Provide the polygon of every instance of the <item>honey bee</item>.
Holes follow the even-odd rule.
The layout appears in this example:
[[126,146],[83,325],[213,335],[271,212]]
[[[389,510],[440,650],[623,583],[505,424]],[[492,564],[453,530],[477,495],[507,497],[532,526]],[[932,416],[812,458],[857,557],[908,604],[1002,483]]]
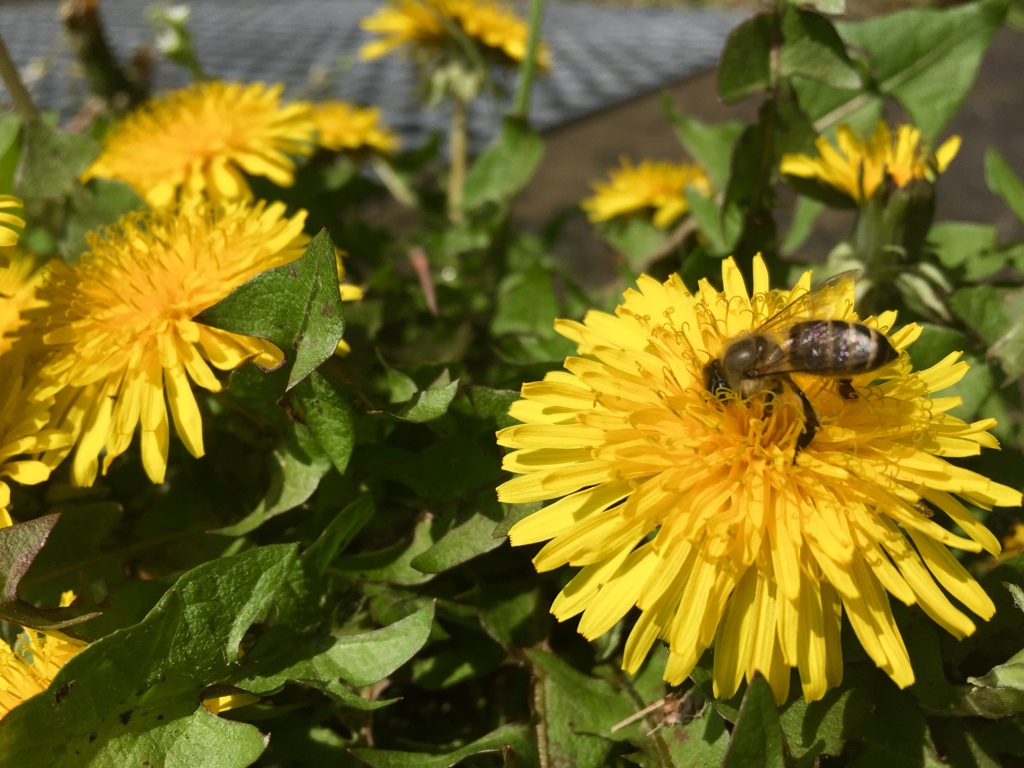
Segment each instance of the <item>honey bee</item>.
[[816,317],[833,317],[849,303],[856,272],[846,272],[832,278],[797,299],[753,330],[728,341],[717,358],[710,360],[703,368],[705,388],[716,397],[725,388],[746,399],[759,392],[770,391],[778,396],[786,386],[800,398],[804,414],[804,426],[796,447],[796,454],[810,444],[822,424],[808,397],[790,377],[790,373],[805,373],[839,379],[838,393],[849,400],[857,397],[850,376],[873,371],[896,359],[899,354],[881,332],[859,323],[824,319],[809,319]]

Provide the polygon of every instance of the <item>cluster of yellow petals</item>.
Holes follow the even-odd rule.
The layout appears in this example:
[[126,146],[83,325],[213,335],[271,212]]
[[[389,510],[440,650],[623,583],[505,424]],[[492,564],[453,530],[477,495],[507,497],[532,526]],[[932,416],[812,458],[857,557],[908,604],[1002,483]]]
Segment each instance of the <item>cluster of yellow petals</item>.
[[838,126],[835,147],[823,136],[817,139],[818,158],[800,154],[788,154],[783,157],[780,168],[783,174],[822,181],[859,203],[870,199],[888,177],[898,188],[903,188],[916,178],[934,181],[938,174],[943,173],[958,152],[961,141],[959,136],[952,136],[932,154],[922,147],[920,130],[908,125],[899,126],[894,140],[885,122],[878,122],[868,142],[862,141],[847,124]]
[[312,152],[314,127],[308,104],[281,104],[282,85],[246,84],[214,81],[202,82],[153,98],[126,118],[113,126],[104,137],[102,153],[81,177],[85,180],[98,177],[124,180],[153,207],[171,204],[180,196],[203,194],[215,200],[228,200],[251,196],[244,174],[265,177],[285,188],[293,183],[296,157],[307,156]]
[[[54,631],[46,632],[26,628],[19,635],[13,648],[0,639],[0,720],[19,704],[47,689],[60,668],[86,646],[84,642]],[[74,599],[74,593],[69,591],[61,594],[60,607],[67,607]],[[10,516],[0,508],[0,529],[9,526],[13,523]]]
[[[169,406],[177,434],[194,457],[204,455],[201,415],[189,382],[216,393],[223,387],[212,369],[232,370],[250,361],[271,369],[282,361],[282,353],[268,341],[236,335],[194,322],[192,318],[228,295],[236,287],[257,274],[299,258],[308,239],[302,234],[305,212],[288,218],[283,204],[236,202],[219,206],[197,198],[181,209],[162,209],[123,217],[116,225],[88,236],[89,250],[72,266],[54,261],[39,294],[48,304],[36,319],[45,354],[37,398],[57,397],[51,424],[70,432],[78,443],[72,463],[72,480],[81,487],[93,484],[104,452],[103,471],[129,446],[139,425],[143,466],[154,483],[163,481],[168,458]],[[43,459],[54,467],[69,450],[50,451]]]
[[[527,25],[509,8],[496,0],[388,0],[386,6],[362,21],[361,28],[383,36],[364,45],[360,54],[363,59],[376,59],[393,51],[405,49],[408,53],[431,55],[446,47],[457,45],[448,26],[453,24],[471,39],[514,64],[525,59],[528,33]],[[538,63],[544,67],[549,66],[550,56],[548,49],[542,44],[538,50]]]
[[0,194],[0,247],[13,246],[18,242],[19,233],[15,228],[24,228],[25,222],[21,215],[13,212],[22,209],[22,200],[12,195]]
[[326,149],[337,152],[367,149],[383,152],[392,152],[400,147],[400,139],[395,133],[382,124],[380,109],[359,107],[346,102],[330,100],[312,105],[312,117],[317,133],[317,143]]
[[609,181],[593,183],[595,194],[582,202],[581,206],[594,223],[653,209],[653,224],[661,228],[668,227],[689,210],[686,194],[687,187],[692,186],[706,196],[712,195],[711,183],[704,171],[697,164],[644,161],[635,166],[623,157],[620,169],[612,170]]
[[[731,698],[744,678],[764,674],[779,703],[788,697],[791,668],[798,669],[805,699],[814,701],[840,682],[843,671],[840,626],[843,611],[868,656],[902,688],[915,680],[910,659],[890,609],[889,596],[914,605],[958,638],[974,632],[975,624],[946,595],[987,620],[994,603],[947,548],[997,553],[1000,543],[956,497],[982,508],[1020,505],[1021,493],[944,460],[997,447],[990,419],[967,423],[949,413],[961,400],[933,394],[957,382],[968,369],[955,353],[928,369],[914,372],[905,351],[922,330],[914,324],[893,331],[894,311],[859,321],[886,334],[900,357],[879,370],[850,377],[858,398],[842,397],[833,378],[793,375],[814,406],[822,426],[806,449],[796,450],[805,415],[793,391],[719,400],[705,390],[703,370],[730,339],[754,330],[810,289],[810,272],[791,291],[770,289],[764,262],[754,261],[752,294],[731,258],[724,263],[722,292],[703,280],[694,294],[675,275],[664,284],[642,275],[613,315],[593,310],[582,322],[558,321],[555,328],[578,345],[579,354],[541,382],[527,383],[509,414],[524,423],[498,432],[498,443],[509,448],[503,467],[519,476],[498,487],[499,500],[512,504],[558,499],[515,525],[509,533],[514,546],[548,541],[533,561],[540,572],[567,564],[581,568],[551,606],[559,621],[582,613],[578,631],[591,640],[610,629],[636,606],[641,613],[626,642],[623,667],[635,672],[660,637],[669,647],[665,678],[674,685],[683,681],[706,649],[714,645],[714,695]],[[851,280],[848,294],[827,319],[855,321]],[[942,513],[967,535],[954,535],[932,517]]]

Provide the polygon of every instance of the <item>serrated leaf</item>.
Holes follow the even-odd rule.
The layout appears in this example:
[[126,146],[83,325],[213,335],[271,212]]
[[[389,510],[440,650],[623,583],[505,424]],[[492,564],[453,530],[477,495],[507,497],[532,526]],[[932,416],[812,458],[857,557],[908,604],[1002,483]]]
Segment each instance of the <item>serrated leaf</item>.
[[479,504],[479,511],[464,522],[447,532],[430,549],[414,558],[410,563],[412,567],[425,573],[442,573],[478,556],[494,550],[506,542],[504,537],[495,537],[493,533],[496,524],[501,520],[502,512],[501,506],[495,499]]
[[928,232],[928,244],[944,266],[951,269],[963,266],[975,255],[993,249],[996,244],[997,230],[996,226],[965,222],[947,221],[934,224]]
[[983,55],[1006,13],[1006,3],[1002,0],[983,0],[949,9],[909,9],[859,22],[838,24],[839,32],[845,40],[867,54],[879,93],[896,97],[907,110],[913,123],[928,137],[935,137],[957,110],[973,83]]
[[373,768],[447,768],[458,765],[464,759],[474,755],[500,752],[504,758],[506,766],[513,765],[517,768],[540,768],[533,729],[526,725],[506,725],[479,739],[459,749],[440,755],[436,754],[357,748],[352,750],[354,755]]
[[1019,221],[1024,222],[1024,182],[1013,171],[999,152],[993,148],[989,148],[985,155],[985,179],[988,189],[1005,201]]
[[[571,765],[575,768],[602,768],[607,765],[613,743],[608,737],[611,728],[635,713],[636,706],[627,693],[618,689],[606,680],[584,675],[556,656],[531,649],[525,652],[532,665],[543,700],[546,765]],[[617,737],[623,739],[641,732],[641,723],[635,723],[615,733]]]
[[99,153],[99,146],[91,137],[64,132],[45,123],[38,121],[23,127],[21,159],[14,180],[15,193],[26,200],[58,200],[70,194],[80,175]]
[[736,142],[745,127],[741,121],[732,121],[716,124],[706,124],[676,109],[666,93],[662,102],[663,109],[672,124],[678,138],[697,163],[705,170],[715,190],[724,189],[728,179],[732,152]]
[[1009,290],[989,285],[982,285],[960,289],[949,299],[953,311],[980,335],[989,346],[988,357],[998,360],[1010,382],[1024,375],[1024,289]]
[[789,6],[782,13],[782,44],[779,53],[779,72],[783,77],[802,76],[825,84],[838,89],[851,90],[861,87],[860,77],[847,56],[845,47],[839,35],[828,19],[818,13]]
[[303,256],[293,262],[260,274],[234,290],[230,295],[194,318],[199,322],[234,333],[269,340],[279,347],[292,363],[286,388],[291,389],[334,353],[344,331],[343,310],[338,288],[338,276],[333,243],[326,231],[321,231],[310,243]]
[[293,421],[290,430],[282,435],[269,460],[270,485],[266,494],[253,511],[237,523],[217,530],[216,533],[228,536],[242,536],[251,532],[273,517],[293,509],[308,500],[332,465],[330,460],[308,428]]
[[747,687],[721,768],[784,768],[783,739],[779,716],[771,689],[761,675],[756,675]]
[[283,545],[261,548],[206,563],[183,575],[140,624],[114,633],[86,647],[59,670],[47,692],[25,702],[0,721],[0,764],[31,767],[64,765],[119,766],[123,765],[241,767],[250,765],[266,747],[263,735],[253,726],[212,716],[200,704],[202,690],[212,683],[231,684],[243,671],[239,656],[240,641],[254,623],[265,619],[296,561],[294,546]]
[[466,388],[466,394],[480,418],[493,419],[499,429],[517,422],[508,415],[510,407],[520,396],[519,391],[493,389],[477,385],[471,385]]
[[434,574],[426,574],[411,567],[410,563],[416,556],[430,548],[436,540],[433,533],[433,521],[426,517],[417,523],[411,540],[400,540],[380,550],[352,555],[344,555],[336,559],[331,568],[331,572],[351,579],[402,585],[410,585],[421,584],[434,578]]
[[351,407],[333,381],[318,371],[313,371],[310,376],[299,384],[293,391],[294,396],[301,402],[307,426],[338,472],[344,475],[355,444],[355,422]]
[[1024,691],[1024,651],[1020,651],[1004,663],[992,668],[988,673],[979,677],[968,677],[968,682],[978,686],[993,688],[1011,688],[1018,691]]
[[412,398],[407,406],[397,413],[393,415],[395,419],[412,423],[424,423],[438,419],[446,413],[458,390],[459,380],[455,380],[448,383],[417,392]]
[[507,116],[503,121],[501,134],[495,142],[483,152],[473,164],[466,177],[463,194],[463,209],[474,210],[489,202],[506,204],[530,180],[544,152],[544,144],[538,134],[525,121]]
[[93,613],[75,615],[77,611],[66,609],[44,609],[38,608],[20,599],[17,595],[19,584],[45,543],[60,515],[53,514],[5,527],[0,529],[0,618],[16,624],[42,630],[66,628],[98,615]]
[[718,93],[725,103],[734,103],[751,94],[767,88],[770,83],[770,57],[774,20],[771,14],[761,14],[745,21],[731,31],[727,39],[719,62],[718,77]]
[[798,766],[815,766],[823,755],[840,756],[847,741],[869,715],[873,706],[870,687],[862,685],[849,686],[849,680],[844,680],[844,687],[829,690],[822,699],[808,704],[800,697],[788,702],[779,714],[779,719],[788,754],[795,759]]

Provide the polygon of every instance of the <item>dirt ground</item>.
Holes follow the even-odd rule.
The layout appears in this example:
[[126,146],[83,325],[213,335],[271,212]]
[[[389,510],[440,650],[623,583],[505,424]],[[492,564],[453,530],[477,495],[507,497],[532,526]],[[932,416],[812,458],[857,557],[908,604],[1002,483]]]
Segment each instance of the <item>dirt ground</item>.
[[[590,182],[605,177],[609,169],[618,165],[619,158],[684,160],[686,156],[661,109],[661,91],[650,93],[548,132],[546,155],[539,170],[517,205],[516,215],[529,226],[539,228],[559,211],[572,211],[561,250],[564,257],[594,285],[613,279],[611,252],[596,237],[577,204],[591,193]],[[959,134],[964,140],[959,154],[940,181],[937,218],[997,224],[1003,238],[1024,236],[1024,228],[998,198],[988,191],[984,181],[983,160],[987,147],[995,147],[1019,175],[1024,176],[1024,92],[1019,73],[1024,71],[1024,34],[1004,28],[997,34],[983,62],[975,85],[960,111],[947,128],[946,135]],[[756,101],[728,107],[717,98],[714,70],[680,82],[665,89],[679,109],[709,122],[731,119],[750,120],[756,109]],[[805,261],[816,261],[849,231],[850,215],[827,210],[820,219],[816,232],[798,256]]]

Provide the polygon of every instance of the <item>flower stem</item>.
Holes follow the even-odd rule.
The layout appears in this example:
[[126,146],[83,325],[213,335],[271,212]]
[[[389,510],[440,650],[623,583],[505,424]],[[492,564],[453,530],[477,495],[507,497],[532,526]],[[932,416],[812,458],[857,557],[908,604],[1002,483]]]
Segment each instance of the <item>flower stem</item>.
[[454,224],[460,223],[463,219],[462,204],[467,162],[468,148],[467,136],[468,108],[467,102],[455,96],[453,101],[450,136],[450,168],[448,184],[448,212],[450,222]]
[[41,118],[40,114],[21,78],[17,68],[10,56],[9,52],[1,36],[0,39],[0,78],[9,92],[17,110],[26,124],[38,122]]
[[532,85],[537,67],[537,56],[540,44],[540,33],[544,4],[544,0],[531,0],[528,23],[529,27],[526,52],[520,68],[519,78],[513,104],[513,115],[526,120],[528,114]]

